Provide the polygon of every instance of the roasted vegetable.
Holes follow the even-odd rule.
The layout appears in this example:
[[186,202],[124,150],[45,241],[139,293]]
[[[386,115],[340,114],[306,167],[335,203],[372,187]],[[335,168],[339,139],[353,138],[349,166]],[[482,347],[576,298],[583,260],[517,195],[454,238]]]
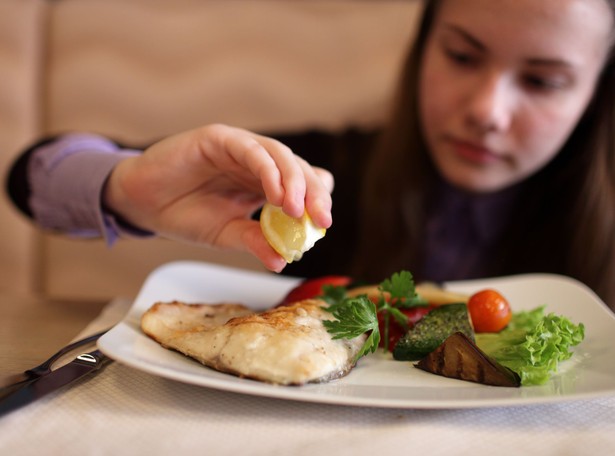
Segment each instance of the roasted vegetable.
[[474,332],[470,322],[467,307],[465,303],[443,305],[432,310],[414,325],[399,341],[393,349],[393,357],[397,360],[418,360],[434,350],[448,337],[455,332],[462,332],[473,341],[474,339]]
[[508,368],[503,366],[480,350],[477,345],[464,334],[459,331],[450,336],[437,348],[414,365],[418,368],[439,375],[488,385],[510,387],[519,387],[521,383],[519,375]]

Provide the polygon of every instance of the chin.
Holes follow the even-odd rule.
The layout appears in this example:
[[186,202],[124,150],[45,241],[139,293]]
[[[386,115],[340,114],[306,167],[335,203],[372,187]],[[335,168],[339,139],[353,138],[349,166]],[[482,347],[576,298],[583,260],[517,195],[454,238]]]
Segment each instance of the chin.
[[477,166],[469,164],[463,160],[459,160],[454,157],[444,155],[436,156],[434,157],[434,163],[441,176],[451,185],[461,190],[471,193],[494,193],[509,187],[520,181],[524,177],[517,173],[511,172],[512,170],[505,166]]
[[483,194],[497,192],[513,185],[514,183],[507,180],[495,178],[491,176],[479,175],[449,175],[445,174],[444,177],[450,184],[459,189],[470,193]]

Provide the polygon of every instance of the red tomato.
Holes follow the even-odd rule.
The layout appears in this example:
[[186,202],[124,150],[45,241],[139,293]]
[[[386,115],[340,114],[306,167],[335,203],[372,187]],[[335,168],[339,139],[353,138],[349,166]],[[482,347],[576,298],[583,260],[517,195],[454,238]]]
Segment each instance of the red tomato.
[[468,305],[468,309],[475,331],[479,333],[484,332],[499,332],[507,326],[512,316],[511,308],[507,300],[497,291],[490,289],[485,289],[474,294],[469,298]]
[[341,276],[332,275],[311,279],[306,279],[290,291],[282,300],[278,305],[279,306],[287,305],[299,301],[312,298],[323,295],[323,286],[327,285],[336,286],[347,286],[352,283],[352,279],[347,276]]

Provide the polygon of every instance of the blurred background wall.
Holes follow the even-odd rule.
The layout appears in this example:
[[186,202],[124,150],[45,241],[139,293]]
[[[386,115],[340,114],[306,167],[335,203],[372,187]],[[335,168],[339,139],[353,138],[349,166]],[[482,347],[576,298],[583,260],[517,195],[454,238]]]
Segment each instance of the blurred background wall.
[[[402,59],[415,30],[420,0],[0,0],[0,164],[3,174],[22,148],[44,135],[77,130],[100,133],[132,145],[146,145],[166,135],[213,122],[222,122],[259,131],[298,132],[310,129],[336,130],[377,126],[384,118]],[[163,263],[180,259],[194,259],[259,270],[259,264],[247,255],[204,249],[163,240],[123,241],[109,250],[101,241],[74,240],[39,232],[9,204],[4,194],[0,203],[0,289],[41,293],[52,297],[106,299],[118,295],[131,296],[137,293],[148,272]]]

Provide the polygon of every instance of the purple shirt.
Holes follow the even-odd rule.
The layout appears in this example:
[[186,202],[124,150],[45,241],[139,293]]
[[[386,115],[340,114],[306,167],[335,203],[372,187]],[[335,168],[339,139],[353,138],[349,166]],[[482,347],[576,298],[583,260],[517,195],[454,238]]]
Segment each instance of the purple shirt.
[[101,196],[106,180],[114,166],[122,159],[140,154],[142,151],[121,148],[113,142],[103,137],[92,134],[75,133],[65,135],[50,143],[35,150],[28,163],[28,177],[31,190],[30,207],[37,222],[45,229],[63,232],[70,236],[86,238],[103,236],[110,246],[121,236],[142,237],[151,234],[123,224],[112,215],[104,211],[101,205]]
[[426,232],[426,250],[428,254],[423,269],[424,276],[436,282],[442,281],[461,280],[473,277],[487,277],[493,274],[488,270],[490,262],[485,260],[500,239],[513,214],[512,208],[519,194],[520,186],[514,186],[495,193],[475,194],[461,191],[442,181],[433,204],[433,210],[428,214]]

